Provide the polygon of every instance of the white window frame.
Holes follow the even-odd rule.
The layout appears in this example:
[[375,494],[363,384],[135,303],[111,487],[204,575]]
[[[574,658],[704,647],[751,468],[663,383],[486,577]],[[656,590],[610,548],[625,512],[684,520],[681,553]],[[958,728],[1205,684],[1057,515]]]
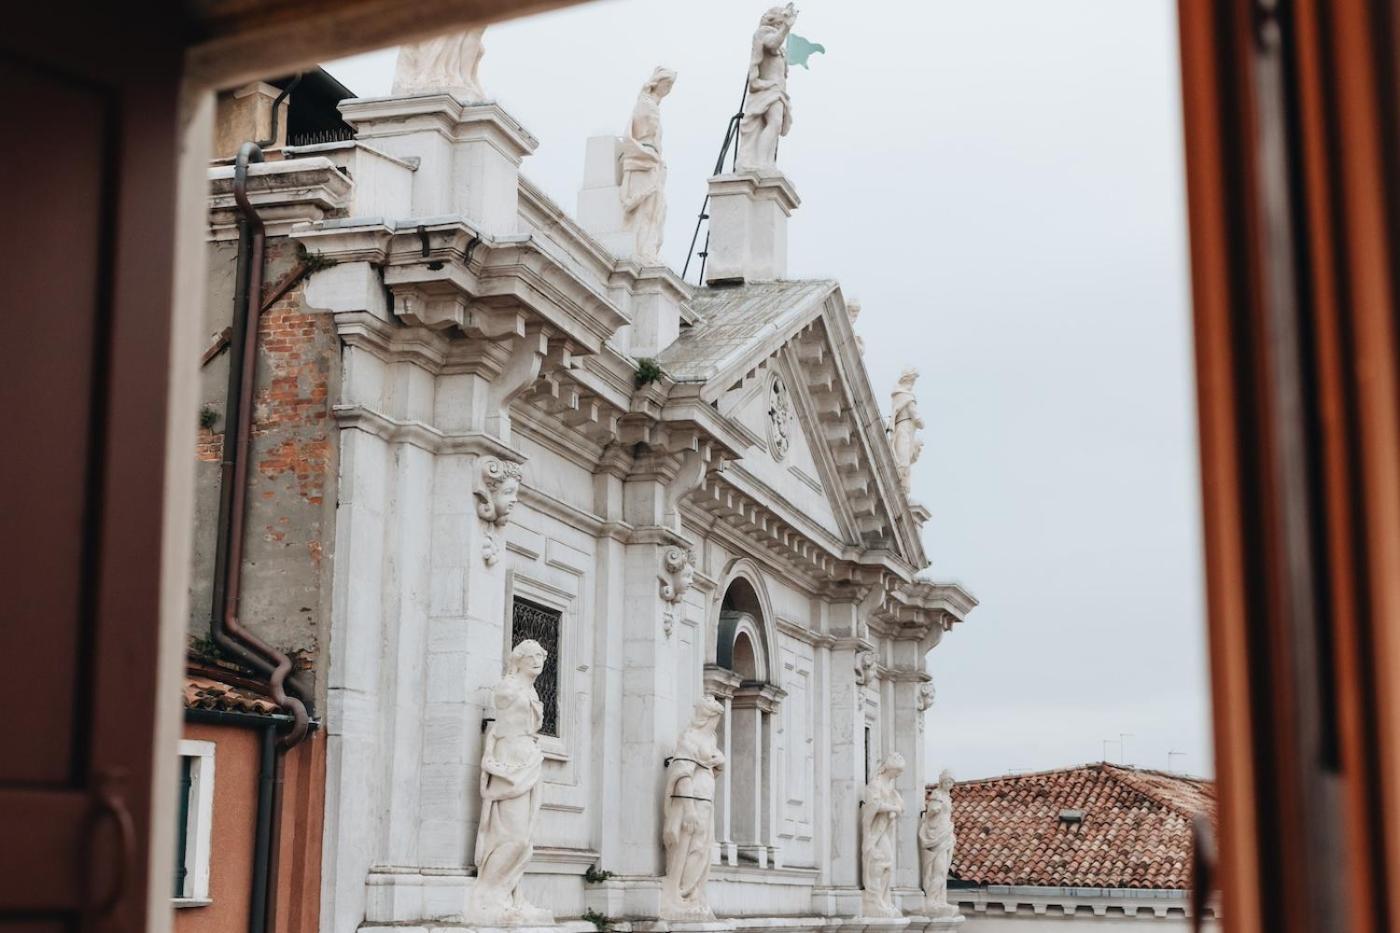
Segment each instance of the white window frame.
[[216,742],[182,739],[179,744],[179,756],[192,758],[190,796],[186,826],[186,884],[187,896],[172,899],[175,907],[196,907],[210,904],[210,862],[214,789]]

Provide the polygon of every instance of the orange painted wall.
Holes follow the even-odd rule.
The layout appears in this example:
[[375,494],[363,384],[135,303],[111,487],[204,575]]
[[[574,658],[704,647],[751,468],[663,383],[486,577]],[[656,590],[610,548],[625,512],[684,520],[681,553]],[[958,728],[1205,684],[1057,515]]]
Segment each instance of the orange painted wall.
[[[174,933],[244,933],[248,930],[256,824],[261,730],[240,727],[185,723],[184,738],[215,742],[215,778],[210,875],[211,905],[176,909]],[[325,769],[325,736],[318,730],[283,757],[283,802],[278,847],[274,933],[315,933],[319,924],[321,847],[324,807]]]
[[260,732],[254,729],[185,723],[184,738],[215,742],[213,825],[211,833],[210,874],[210,905],[178,908],[175,912],[174,933],[244,933],[248,930],[259,768]]

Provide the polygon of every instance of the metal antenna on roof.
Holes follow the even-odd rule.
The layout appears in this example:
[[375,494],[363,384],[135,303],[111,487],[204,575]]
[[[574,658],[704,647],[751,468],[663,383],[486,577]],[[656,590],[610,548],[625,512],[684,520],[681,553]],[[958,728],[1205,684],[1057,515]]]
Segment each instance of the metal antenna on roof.
[[1119,745],[1120,747],[1120,765],[1128,766],[1126,760],[1126,738],[1135,737],[1135,734],[1127,733],[1120,733]]
[[[724,163],[732,144],[733,148],[733,158],[731,164],[731,171],[737,170],[738,134],[744,104],[746,100],[748,88],[748,79],[746,75],[743,93],[738,110],[729,120],[720,151],[716,161],[713,174],[718,176],[724,172]],[[708,210],[709,196],[707,191],[700,211],[682,272],[682,280],[686,278],[691,260],[697,254],[701,260],[698,285],[704,282],[704,269],[708,254],[709,238],[709,231],[706,227],[706,238],[703,248],[697,253],[695,248],[701,228],[709,218]]]
[[1167,766],[1167,771],[1175,774],[1175,770],[1172,765],[1172,761],[1173,757],[1185,757],[1186,753],[1175,751],[1170,751],[1166,754],[1168,759]]
[[1120,744],[1120,760],[1121,758],[1121,741],[1115,743],[1115,740],[1104,738],[1106,739],[1102,739],[1103,751],[1101,761],[1104,763],[1108,763],[1107,748],[1109,744]]

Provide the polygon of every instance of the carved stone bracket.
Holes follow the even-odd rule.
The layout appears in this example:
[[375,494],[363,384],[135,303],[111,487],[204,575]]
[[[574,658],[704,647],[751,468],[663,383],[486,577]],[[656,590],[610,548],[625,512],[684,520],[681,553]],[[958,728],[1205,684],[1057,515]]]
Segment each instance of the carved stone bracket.
[[867,685],[871,683],[878,659],[875,651],[866,649],[857,653],[855,657],[855,663],[856,683],[860,685]]
[[932,682],[925,682],[920,684],[917,692],[916,705],[920,712],[924,712],[931,708],[934,702],[936,694],[935,688]]
[[485,457],[480,461],[478,486],[473,492],[477,502],[477,514],[487,525],[482,551],[486,566],[492,566],[498,561],[501,549],[497,533],[507,522],[517,500],[522,476],[522,466],[518,463],[500,460],[493,457]]
[[662,556],[660,579],[660,597],[666,605],[663,615],[664,634],[670,638],[679,604],[693,583],[695,574],[695,561],[693,552],[688,549],[673,545],[666,548]]

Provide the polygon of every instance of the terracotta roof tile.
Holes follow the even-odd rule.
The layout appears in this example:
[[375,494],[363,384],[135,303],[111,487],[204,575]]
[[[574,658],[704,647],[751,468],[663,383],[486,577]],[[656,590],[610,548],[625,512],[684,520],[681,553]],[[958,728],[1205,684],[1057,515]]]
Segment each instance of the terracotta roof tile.
[[[1215,821],[1215,789],[1209,780],[1100,763],[1076,768],[959,783],[952,789],[957,840],[950,878],[980,884],[1157,889],[1186,889],[1190,870],[1191,818],[1200,811]],[[1080,822],[1061,818],[1065,810],[1083,812]]]
[[251,684],[234,684],[228,682],[228,678],[216,671],[192,665],[186,671],[183,687],[183,701],[186,709],[200,709],[263,715],[274,715],[280,712],[278,705]]

